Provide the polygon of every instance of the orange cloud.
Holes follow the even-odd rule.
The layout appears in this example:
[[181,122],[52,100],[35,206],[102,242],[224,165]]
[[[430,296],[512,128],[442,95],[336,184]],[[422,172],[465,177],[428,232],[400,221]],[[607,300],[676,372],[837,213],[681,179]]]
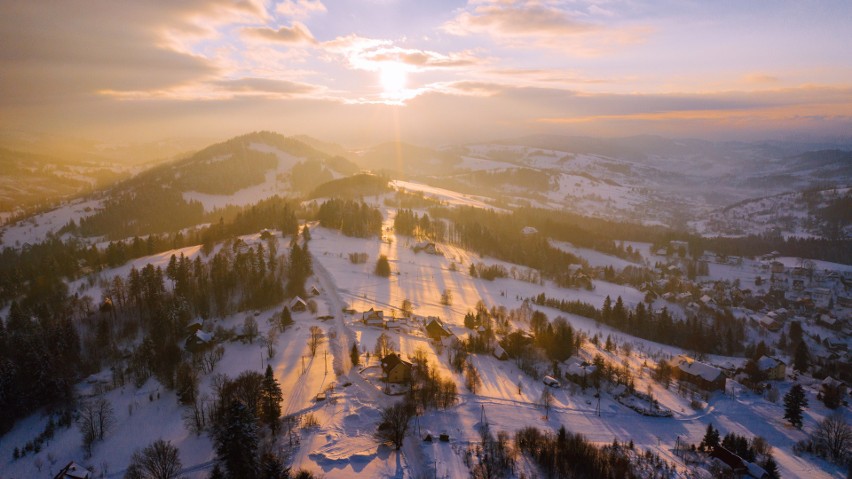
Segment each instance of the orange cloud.
[[242,34],[247,37],[282,43],[296,44],[303,43],[315,44],[317,42],[307,27],[303,24],[299,22],[294,22],[292,27],[282,27],[277,30],[269,28],[263,27],[245,28],[241,30]]

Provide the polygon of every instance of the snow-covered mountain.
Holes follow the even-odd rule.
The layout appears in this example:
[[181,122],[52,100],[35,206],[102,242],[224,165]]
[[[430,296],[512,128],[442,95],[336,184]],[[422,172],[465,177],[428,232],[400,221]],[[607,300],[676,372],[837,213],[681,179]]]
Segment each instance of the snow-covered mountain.
[[704,235],[740,236],[744,235],[774,233],[784,236],[806,237],[845,238],[852,236],[852,189],[847,187],[787,193],[743,201],[713,212],[704,219],[693,222],[692,225],[697,232]]

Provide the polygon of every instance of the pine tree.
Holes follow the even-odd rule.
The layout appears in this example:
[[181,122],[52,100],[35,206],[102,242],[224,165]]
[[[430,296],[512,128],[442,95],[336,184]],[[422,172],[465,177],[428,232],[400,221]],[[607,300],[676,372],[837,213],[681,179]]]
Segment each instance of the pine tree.
[[358,348],[357,343],[353,343],[350,354],[351,360],[353,366],[358,366],[360,363],[360,353]]
[[207,477],[210,479],[225,479],[224,473],[222,471],[218,463],[216,463],[213,468],[209,476]]
[[260,472],[259,479],[283,479],[289,477],[287,473],[287,469],[281,459],[275,455],[267,452],[261,455],[260,462]]
[[221,423],[214,431],[216,450],[218,458],[225,470],[225,476],[231,479],[256,479],[258,475],[257,453],[258,445],[258,438],[255,424],[256,418],[242,402],[233,400],[227,408]]
[[720,434],[718,430],[714,428],[712,424],[708,424],[705,435],[702,440],[699,446],[702,449],[706,449],[713,448],[719,445],[720,438]]
[[383,255],[380,255],[376,263],[375,269],[374,273],[378,276],[388,278],[391,274],[391,270],[387,256]]
[[770,479],[777,479],[780,477],[777,463],[775,461],[772,455],[768,455],[764,461],[759,464],[765,470],[768,475]]
[[607,295],[604,301],[601,313],[602,320],[607,323],[611,319],[612,315],[612,301],[609,295]]
[[810,362],[810,356],[808,348],[804,341],[799,341],[794,354],[794,369],[795,369],[801,372],[805,372],[808,370]]
[[271,428],[273,435],[277,434],[279,423],[278,419],[281,415],[281,407],[280,403],[284,399],[280,385],[274,376],[271,365],[267,365],[261,389],[261,420]]
[[803,408],[807,407],[808,403],[803,387],[796,383],[783,398],[785,411],[784,419],[786,419],[795,427],[801,429],[802,425],[802,412]]

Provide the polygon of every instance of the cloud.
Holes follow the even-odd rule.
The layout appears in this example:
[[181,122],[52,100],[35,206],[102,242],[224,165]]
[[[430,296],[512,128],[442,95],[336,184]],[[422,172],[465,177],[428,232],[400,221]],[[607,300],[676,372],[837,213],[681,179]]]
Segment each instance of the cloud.
[[748,83],[755,84],[772,84],[777,83],[781,80],[778,77],[771,75],[763,73],[752,73],[744,76],[744,80]]
[[455,52],[445,55],[438,52],[397,47],[381,48],[374,51],[364,51],[362,57],[364,60],[376,62],[395,62],[423,68],[454,68],[474,65],[482,62],[470,51]]
[[305,18],[315,13],[325,13],[327,10],[324,4],[319,0],[285,0],[277,5],[275,11],[281,15],[293,18]]
[[299,22],[294,22],[292,27],[282,27],[276,30],[265,27],[261,27],[245,28],[241,30],[242,34],[246,37],[282,43],[288,43],[292,44],[305,43],[315,44],[317,42],[307,27],[303,24]]
[[463,11],[454,19],[446,23],[443,28],[446,32],[458,35],[465,35],[473,33],[485,33],[495,36],[508,34],[513,36],[524,35],[528,36],[549,35],[571,35],[587,32],[599,27],[576,19],[566,11],[554,7],[531,2],[518,3],[512,2],[501,2],[476,6],[470,11]]
[[0,2],[0,90],[0,107],[11,105],[89,101],[102,90],[129,91],[158,90],[177,87],[213,78],[221,74],[221,66],[214,60],[179,47],[177,39],[180,35],[199,36],[207,35],[214,26],[225,19],[244,21],[263,21],[265,14],[261,2],[220,0],[209,1],[193,0],[178,2],[155,0],[147,2],[125,2],[68,0],[49,4],[38,2]]
[[309,84],[283,80],[260,78],[242,78],[231,80],[220,80],[213,83],[227,91],[239,93],[256,94],[274,94],[275,96],[282,97],[300,95],[317,91],[320,88]]
[[621,46],[644,41],[651,30],[644,26],[608,26],[590,21],[589,17],[610,17],[612,13],[592,5],[587,13],[568,9],[554,2],[517,0],[477,1],[471,0],[466,8],[460,10],[454,18],[444,23],[440,29],[456,36],[487,35],[500,44],[522,49],[543,48],[558,50],[584,56],[595,56]]

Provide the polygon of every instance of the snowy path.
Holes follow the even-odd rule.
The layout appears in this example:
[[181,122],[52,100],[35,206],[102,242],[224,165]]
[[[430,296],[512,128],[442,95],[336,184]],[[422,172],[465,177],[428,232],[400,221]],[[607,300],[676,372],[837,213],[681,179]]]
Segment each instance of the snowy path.
[[[384,394],[359,374],[358,369],[351,366],[350,349],[355,342],[356,335],[346,323],[343,311],[345,304],[332,276],[314,255],[314,273],[323,292],[322,297],[329,305],[329,314],[334,318],[328,328],[328,351],[332,356],[332,368],[337,378],[336,398],[308,408],[313,409],[320,421],[319,427],[311,429],[304,434],[300,448],[293,457],[292,466],[312,468],[311,463],[321,468],[327,477],[356,473],[372,475],[379,477],[409,477],[424,469],[426,463],[418,440],[406,439],[400,454],[383,446],[377,446],[372,436],[380,409],[398,400]],[[297,399],[293,404],[300,404]]]

